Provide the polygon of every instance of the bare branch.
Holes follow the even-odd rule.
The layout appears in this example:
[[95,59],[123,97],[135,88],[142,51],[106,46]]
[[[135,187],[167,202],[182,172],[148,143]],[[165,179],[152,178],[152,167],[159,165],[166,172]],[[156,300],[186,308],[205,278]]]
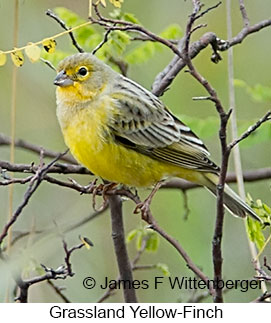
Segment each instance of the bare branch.
[[[195,15],[194,21],[202,17],[211,11],[219,7],[222,3],[220,0],[218,3],[213,6],[210,7],[200,13],[196,16]],[[201,6],[198,6],[198,10],[199,8],[198,12],[202,7],[202,4]]]
[[242,136],[233,141],[228,145],[228,148],[231,149],[236,145],[246,138],[260,127],[264,122],[269,121],[271,120],[271,111],[268,111],[266,114],[253,125],[249,127],[247,131],[241,135]]
[[[80,174],[91,175],[93,174],[84,167],[79,165],[63,164],[58,163],[49,168],[46,173],[67,174]],[[12,172],[27,173],[36,173],[38,170],[38,166],[31,164],[32,165],[26,164],[14,164],[7,161],[1,161],[0,159],[0,169]]]
[[40,60],[45,64],[51,69],[55,71],[56,73],[56,68],[49,60],[43,59],[45,58],[40,57]]
[[[15,147],[22,148],[22,149],[30,151],[39,155],[40,155],[41,151],[43,151],[44,157],[56,158],[59,154],[60,153],[47,149],[45,149],[42,147],[21,139],[17,139],[14,143]],[[0,145],[7,146],[11,145],[11,138],[2,133],[0,133]],[[70,163],[75,164],[77,163],[75,159],[71,156],[64,155],[58,160],[62,160]]]
[[66,279],[67,277],[67,271],[65,267],[66,266],[61,266],[55,270],[47,267],[43,265],[42,266],[45,271],[45,274],[40,276],[34,277],[26,280],[22,280],[21,277],[16,277],[14,278],[19,288],[19,295],[16,299],[16,301],[18,301],[21,303],[27,303],[28,299],[28,291],[29,287],[35,284],[51,279]]
[[244,27],[248,27],[250,25],[249,20],[246,9],[244,4],[244,0],[239,0],[239,4],[242,17],[243,21]]
[[[183,52],[185,62],[189,69],[191,75],[203,86],[210,96],[210,98],[214,103],[220,118],[220,126],[219,135],[221,146],[222,159],[219,180],[217,187],[217,212],[216,221],[213,239],[213,258],[214,276],[214,280],[222,280],[222,263],[223,261],[221,247],[223,230],[224,214],[223,196],[227,170],[229,154],[229,150],[227,146],[226,135],[226,128],[231,111],[226,113],[219,99],[215,90],[206,79],[203,78],[197,71],[192,63],[189,53],[189,45],[192,28],[200,8],[198,4],[194,4],[193,11],[189,18],[186,29],[185,40],[185,44]],[[222,290],[217,286],[215,287],[214,300],[216,302],[223,302]]]
[[[142,244],[140,250],[138,250],[136,255],[131,263],[131,266],[132,270],[135,270],[136,263],[138,262],[142,254],[146,248],[146,241],[147,240],[143,239]],[[104,301],[115,293],[115,290],[111,288],[108,288],[104,294],[98,299],[97,303],[101,303],[104,302]],[[115,280],[119,282],[120,278],[121,279],[119,275]]]
[[104,38],[101,43],[96,46],[94,50],[93,48],[92,55],[96,55],[95,54],[108,40],[109,35],[112,30],[113,29],[109,29],[105,32],[104,37]]
[[65,260],[66,266],[61,265],[60,267],[55,270],[51,268],[41,265],[45,271],[45,274],[43,275],[24,280],[20,277],[14,277],[15,280],[20,290],[19,295],[16,300],[22,303],[27,303],[28,299],[28,291],[29,287],[33,285],[41,282],[46,281],[54,288],[57,293],[61,298],[67,302],[70,302],[50,280],[53,279],[66,279],[69,275],[71,278],[74,274],[72,271],[71,266],[70,259],[72,252],[81,248],[85,245],[82,243],[69,249],[68,248],[66,243],[63,239],[63,245],[65,253]]
[[209,283],[209,279],[193,262],[189,256],[183,248],[179,243],[178,241],[173,238],[160,227],[152,216],[149,213],[148,222],[150,225],[150,227],[165,239],[175,248],[185,261],[188,268],[192,270],[199,278],[206,282],[209,287],[209,293],[213,296],[215,296],[215,290],[211,287]]
[[[241,43],[247,36],[257,32],[264,28],[271,26],[271,19],[268,19],[264,20],[251,26],[243,28],[237,35],[230,40],[228,42],[229,45],[227,46],[231,47]],[[227,50],[227,48],[222,48],[219,50]]]
[[68,248],[67,244],[65,240],[62,240],[63,246],[65,253],[65,262],[66,266],[67,274],[72,277],[75,274],[72,271],[72,269],[70,259],[72,253],[76,250],[81,249],[84,245],[84,243],[81,243],[69,249]]
[[[258,297],[253,301],[251,302],[254,303],[260,303],[265,302],[266,299],[270,299],[271,297],[271,292],[265,292],[264,294]],[[267,302],[270,303],[270,302],[271,301]]]
[[24,196],[24,198],[22,202],[18,207],[12,216],[9,221],[4,227],[3,231],[0,235],[0,247],[10,228],[16,221],[19,216],[22,212],[24,208],[28,203],[30,199],[33,194],[37,189],[41,183],[43,179],[43,178],[49,170],[59,158],[65,154],[66,154],[66,152],[61,154],[48,164],[47,165],[43,165],[41,164],[38,168],[35,174],[30,181],[29,187],[28,188]]
[[[259,31],[264,28],[271,26],[271,19],[267,19],[248,27],[243,28],[236,36],[231,39],[227,41],[223,41],[219,40],[215,33],[211,32],[206,33],[197,41],[189,45],[189,57],[192,59],[196,57],[199,53],[209,45],[212,45],[212,47],[217,47],[221,51],[227,50],[231,47],[241,43],[246,37],[254,33]],[[164,69],[163,71],[158,74],[153,84],[152,91],[155,95],[160,96],[166,91],[172,82],[178,74],[186,65],[183,59],[177,55]]]
[[[48,171],[48,173],[63,174],[73,174],[92,175],[89,171],[82,166],[76,165],[57,164],[51,167]],[[243,172],[243,177],[245,182],[252,182],[269,179],[271,178],[271,168],[259,168],[261,169],[248,170]],[[44,178],[47,182],[61,186],[73,189],[83,194],[90,194],[93,192],[90,189],[89,185],[83,186],[79,184],[75,186],[75,183],[70,181],[63,181],[52,177],[48,175],[45,175]],[[162,188],[167,189],[176,188],[182,190],[188,190],[201,187],[194,183],[183,180],[178,178],[175,178],[168,181],[163,184]],[[0,169],[7,171],[27,173],[36,171],[37,167],[35,166],[23,164],[12,164],[8,162],[0,161]],[[11,184],[28,182],[32,177],[32,175],[24,179],[19,178],[9,179],[5,179],[2,181],[0,181],[0,186],[3,185],[3,186]],[[235,173],[232,172],[227,174],[226,181],[228,183],[234,183],[237,181]],[[121,190],[116,191],[114,189],[112,192],[108,190],[107,195],[109,195],[112,193],[120,195],[125,192]],[[98,195],[102,195],[99,192]],[[129,196],[126,197],[130,198]]]
[[[48,9],[45,14],[52,18],[65,30],[70,30],[70,28],[66,26],[65,22],[58,17],[52,10]],[[72,41],[72,43],[77,50],[79,51],[77,52],[83,53],[84,51],[80,45],[79,45],[74,36],[72,32],[69,32],[69,35]]]
[[[243,172],[243,177],[245,182],[252,182],[262,180],[270,179],[271,177],[271,168],[260,168],[262,169],[248,170]],[[183,190],[188,190],[200,187],[196,184],[179,179],[176,178],[171,180],[163,185],[162,188],[177,188]],[[237,179],[237,177],[235,173],[231,172],[227,174],[226,181],[228,183],[236,183]]]
[[161,43],[171,49],[174,53],[180,57],[182,57],[181,53],[178,49],[172,42],[157,35],[151,32],[140,25],[135,24],[124,20],[111,19],[103,17],[100,13],[96,4],[93,4],[94,9],[98,19],[94,19],[93,17],[90,17],[90,20],[95,24],[101,25],[102,26],[106,29],[111,31],[115,30],[128,31],[132,31],[137,32],[146,36],[156,41]]
[[[133,277],[131,265],[129,260],[128,253],[126,247],[124,229],[123,219],[122,212],[122,203],[120,197],[116,196],[110,196],[108,197],[111,214],[112,235],[114,244],[115,252],[116,258],[117,256],[118,267],[120,275],[120,279],[127,281],[133,282]],[[137,301],[136,293],[134,288],[128,288],[123,287],[123,291],[125,302],[130,303],[136,303]]]
[[71,301],[63,294],[62,289],[61,287],[55,285],[51,280],[47,280],[48,285],[50,285],[57,295],[66,303],[71,303]]

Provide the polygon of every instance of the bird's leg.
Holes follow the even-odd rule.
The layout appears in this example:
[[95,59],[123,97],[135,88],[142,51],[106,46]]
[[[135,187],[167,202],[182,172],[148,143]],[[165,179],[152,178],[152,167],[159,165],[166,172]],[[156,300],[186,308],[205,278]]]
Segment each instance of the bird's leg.
[[[107,197],[107,192],[113,189],[114,188],[119,184],[112,182],[111,183],[103,184],[98,185],[98,186],[93,189],[93,201],[92,205],[94,210],[96,211],[100,211],[104,209],[106,207],[108,198]],[[101,206],[97,208],[96,207],[96,195],[99,195],[97,194],[101,194],[103,198],[103,202]]]
[[96,178],[89,184],[85,186],[83,186],[77,182],[77,181],[72,178],[68,178],[69,181],[73,184],[75,188],[77,188],[81,191],[80,194],[92,193],[93,191],[96,187],[97,178]]
[[160,182],[157,182],[149,195],[144,201],[145,202],[138,203],[134,211],[134,213],[139,213],[137,212],[141,211],[142,217],[142,219],[146,220],[148,223],[148,215],[150,211],[150,205],[153,198],[156,193],[162,185],[163,183],[163,181],[158,181]]

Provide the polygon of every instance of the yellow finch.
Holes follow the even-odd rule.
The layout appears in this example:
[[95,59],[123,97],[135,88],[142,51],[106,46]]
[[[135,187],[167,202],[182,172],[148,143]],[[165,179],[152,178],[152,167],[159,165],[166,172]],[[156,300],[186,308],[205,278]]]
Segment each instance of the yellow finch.
[[[209,153],[205,145],[188,127],[169,111],[167,107],[153,94],[135,82],[119,74],[94,56],[87,53],[79,53],[66,58],[60,62],[54,84],[58,86],[56,91],[57,101],[57,115],[63,134],[66,143],[74,157],[92,172],[106,180],[135,187],[148,187],[170,177],[180,177],[204,186],[215,194],[218,181],[219,168],[209,158]],[[224,196],[224,204],[233,214],[242,217],[248,214],[255,219],[260,220],[254,212],[239,196],[226,185]]]

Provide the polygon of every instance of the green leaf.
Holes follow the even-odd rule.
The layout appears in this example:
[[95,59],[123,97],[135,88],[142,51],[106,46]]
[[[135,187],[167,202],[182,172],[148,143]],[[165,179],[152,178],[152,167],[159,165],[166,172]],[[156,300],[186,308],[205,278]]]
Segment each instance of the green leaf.
[[5,64],[7,60],[7,58],[6,54],[0,51],[0,66],[6,65]]
[[[266,240],[263,232],[267,227],[271,228],[268,226],[263,227],[263,225],[257,221],[252,220],[249,216],[247,219],[247,224],[246,226],[248,235],[250,240],[256,244],[259,250],[261,250],[262,249],[264,245]],[[271,209],[264,203],[260,200],[258,199],[255,203],[250,195],[248,194],[247,198],[247,202],[253,209],[260,218],[266,223],[271,223]]]
[[159,244],[159,238],[157,233],[153,231],[147,233],[146,250],[149,251],[153,252],[157,251]]
[[120,9],[119,8],[115,8],[112,12],[109,13],[109,16],[114,19],[121,20],[123,16],[122,17],[122,13]]
[[183,35],[183,33],[181,27],[177,24],[170,24],[165,30],[160,33],[160,36],[167,39],[180,39]]
[[111,37],[108,43],[107,44],[110,49],[111,56],[119,56],[123,54],[128,44],[129,46],[130,42],[130,38],[129,36],[126,32],[120,31],[116,31],[111,34]]
[[126,54],[125,59],[129,64],[140,64],[145,63],[154,56],[156,48],[155,44],[152,42],[146,42],[140,45],[130,52]]
[[133,13],[124,13],[122,17],[122,19],[124,19],[126,21],[136,24],[140,24],[139,20],[137,19]]
[[244,88],[254,101],[261,102],[271,102],[271,86],[266,86],[259,84],[254,85],[256,86],[250,86],[244,81],[239,79],[235,79],[234,82],[235,87]]
[[162,271],[163,275],[167,277],[170,276],[170,272],[168,266],[166,264],[162,263],[158,263],[156,266],[156,268]]
[[255,101],[260,102],[271,102],[271,87],[264,86],[259,84],[257,84],[253,87],[248,88],[248,92]]
[[126,242],[128,243],[137,235],[139,230],[137,229],[133,229],[135,230],[130,231],[127,236],[126,238]]
[[271,208],[269,207],[264,203],[263,204],[263,208],[267,214],[271,215]]
[[85,20],[83,19],[78,15],[72,11],[64,7],[58,7],[54,8],[54,11],[59,17],[61,19],[69,26],[67,27],[73,27],[77,25],[81,24],[85,22]]
[[125,0],[108,0],[117,8],[121,8],[121,6],[124,1]]
[[[161,43],[155,42],[147,41],[144,43],[142,43],[138,46],[126,54],[125,59],[129,64],[142,64],[147,62],[148,61],[159,51],[166,49],[166,46],[162,45]],[[173,25],[168,26],[164,31],[160,33],[160,36],[164,38],[171,39],[177,39],[181,37],[182,36],[182,32],[180,27],[176,24],[171,24]]]
[[246,82],[240,79],[234,79],[234,86],[236,87],[243,88],[247,88],[248,86]]
[[91,50],[99,44],[102,40],[102,35],[96,32],[94,28],[89,26],[86,26],[74,31],[74,34],[76,39],[78,43],[85,47],[86,46],[89,51]]
[[[89,51],[90,51],[94,48],[100,43],[102,39],[102,35],[96,32],[95,27],[89,25],[78,29],[73,32],[76,39],[78,43],[82,46],[86,47],[85,49]],[[55,13],[65,22],[68,27],[73,27],[81,24],[85,22],[87,21],[83,19],[78,15],[72,11],[66,8],[62,7],[58,7],[54,9]]]
[[140,250],[142,246],[143,236],[143,230],[138,230],[136,244],[136,249],[139,250]]
[[253,220],[249,217],[247,217],[247,223],[246,221],[247,227],[246,225],[248,234],[250,240],[256,244],[258,249],[261,249],[263,246],[265,242],[265,238],[263,232],[262,234],[261,225],[259,222]]

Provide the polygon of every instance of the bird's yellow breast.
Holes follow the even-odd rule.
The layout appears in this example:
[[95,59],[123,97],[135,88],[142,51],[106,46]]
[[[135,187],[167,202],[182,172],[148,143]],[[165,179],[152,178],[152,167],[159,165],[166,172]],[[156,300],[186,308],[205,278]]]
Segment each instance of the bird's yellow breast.
[[[179,167],[158,161],[118,144],[111,133],[108,125],[109,118],[112,117],[112,106],[109,100],[104,99],[103,102],[95,103],[93,102],[80,109],[75,105],[71,106],[59,105],[57,113],[61,126],[65,141],[71,152],[75,158],[92,172],[97,175],[107,180],[132,186],[143,187],[148,187],[165,178],[175,176],[179,176],[180,172],[184,178],[187,170]],[[191,176],[191,171],[189,171],[189,176]]]

